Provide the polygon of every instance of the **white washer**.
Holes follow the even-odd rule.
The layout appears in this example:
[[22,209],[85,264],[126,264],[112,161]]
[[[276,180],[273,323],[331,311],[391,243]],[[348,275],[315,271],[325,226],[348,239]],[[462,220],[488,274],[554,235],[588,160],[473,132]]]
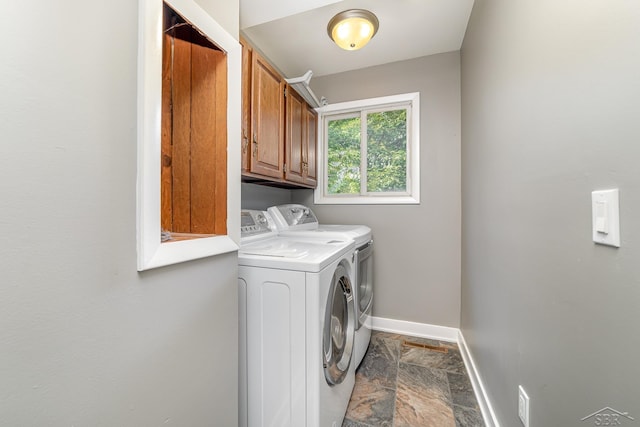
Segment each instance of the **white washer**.
[[373,244],[371,228],[365,225],[339,225],[319,224],[317,218],[311,209],[301,204],[286,204],[268,208],[268,212],[280,235],[285,236],[306,236],[314,238],[321,236],[328,238],[346,238],[354,240],[356,246],[353,275],[356,320],[357,319],[354,349],[355,367],[359,366],[367,351],[371,336],[371,320],[373,296]]
[[280,236],[269,228],[270,220],[266,212],[244,210],[242,214],[242,241],[239,253],[240,345],[240,425],[250,427],[261,426],[296,427],[341,427],[355,381],[355,368],[352,362],[355,325],[353,290],[351,286],[352,262],[355,246],[352,240],[331,238],[307,239]]

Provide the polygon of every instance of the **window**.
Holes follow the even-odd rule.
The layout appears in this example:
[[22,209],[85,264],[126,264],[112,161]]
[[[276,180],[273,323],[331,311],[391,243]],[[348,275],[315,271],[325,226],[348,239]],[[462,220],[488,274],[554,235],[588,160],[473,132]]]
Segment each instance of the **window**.
[[419,204],[419,93],[398,95],[330,105],[319,109],[322,130],[320,140],[320,174],[319,185],[315,192],[315,204]]

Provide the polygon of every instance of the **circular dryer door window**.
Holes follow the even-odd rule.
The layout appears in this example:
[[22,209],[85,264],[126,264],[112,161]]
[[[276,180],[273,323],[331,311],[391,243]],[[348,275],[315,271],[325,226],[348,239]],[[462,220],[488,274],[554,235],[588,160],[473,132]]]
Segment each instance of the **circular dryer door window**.
[[353,343],[355,328],[353,291],[345,266],[339,263],[334,274],[329,292],[325,314],[323,332],[323,362],[325,377],[328,383],[332,385],[339,384],[344,380],[350,365],[353,351]]

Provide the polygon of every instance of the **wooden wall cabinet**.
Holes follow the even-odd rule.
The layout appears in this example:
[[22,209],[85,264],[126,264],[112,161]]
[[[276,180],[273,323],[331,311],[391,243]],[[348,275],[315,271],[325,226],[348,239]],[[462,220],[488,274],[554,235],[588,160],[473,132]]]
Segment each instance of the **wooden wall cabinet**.
[[305,179],[305,183],[315,188],[317,185],[317,139],[318,117],[317,113],[311,106],[307,105],[305,118],[306,122],[306,157],[305,164],[306,170]]
[[242,151],[241,164],[243,173],[250,171],[251,149],[250,145],[251,135],[251,65],[253,50],[241,37],[240,42],[242,49],[242,57],[241,68],[242,72],[241,81],[241,146]]
[[252,57],[252,85],[251,108],[251,172],[262,175],[277,178],[283,178],[284,154],[284,89],[285,85],[284,80],[263,57],[254,51]]
[[286,131],[285,146],[286,157],[285,180],[309,186],[315,187],[317,182],[316,175],[316,136],[317,114],[294,90],[287,86],[286,93],[286,122],[285,127]]
[[243,180],[247,182],[266,183],[273,186],[316,188],[316,139],[317,113],[293,89],[287,86],[283,77],[257,52],[241,37],[242,48],[242,172]]

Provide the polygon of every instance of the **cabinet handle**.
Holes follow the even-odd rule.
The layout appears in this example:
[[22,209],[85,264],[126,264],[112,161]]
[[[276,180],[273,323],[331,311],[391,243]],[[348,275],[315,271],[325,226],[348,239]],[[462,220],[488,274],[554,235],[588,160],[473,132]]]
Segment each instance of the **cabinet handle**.
[[257,157],[257,145],[258,147],[257,137],[255,133],[254,132],[253,141],[253,156],[254,158]]
[[246,132],[246,129],[242,128],[242,142],[243,140],[242,153],[245,154],[246,154],[248,144],[248,140]]

